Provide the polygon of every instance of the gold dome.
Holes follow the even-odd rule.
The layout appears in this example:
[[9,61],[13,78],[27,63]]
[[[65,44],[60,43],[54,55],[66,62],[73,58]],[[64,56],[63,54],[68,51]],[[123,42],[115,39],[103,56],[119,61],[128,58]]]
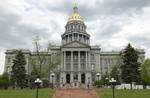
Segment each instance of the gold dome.
[[82,21],[83,23],[84,19],[78,12],[78,8],[76,6],[72,9],[74,9],[74,13],[70,16],[69,17],[68,21],[75,21],[73,20]]
[[78,21],[84,21],[83,17],[79,15],[81,14],[78,13],[73,13],[69,18],[68,20],[71,21],[77,20]]

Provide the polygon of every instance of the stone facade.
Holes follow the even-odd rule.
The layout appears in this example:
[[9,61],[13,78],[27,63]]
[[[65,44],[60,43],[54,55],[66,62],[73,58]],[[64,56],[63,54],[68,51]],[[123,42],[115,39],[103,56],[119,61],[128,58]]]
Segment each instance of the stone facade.
[[[91,84],[95,80],[101,79],[101,75],[105,74],[107,71],[108,73],[111,71],[112,67],[121,63],[120,51],[101,51],[101,48],[98,46],[91,46],[90,43],[90,36],[86,31],[86,25],[85,25],[82,17],[78,12],[78,8],[74,6],[74,12],[69,18],[67,23],[65,27],[65,31],[61,36],[62,40],[62,44],[61,46],[53,47],[51,51],[51,53],[49,53],[48,57],[50,57],[52,53],[60,53],[61,62],[56,69],[52,71],[56,75],[53,77],[50,76],[50,81],[53,82],[63,85],[78,86],[82,85],[83,84]],[[10,73],[13,62],[12,62],[15,56],[14,50],[12,49],[13,50],[8,50],[6,51],[5,64],[5,72],[6,72]],[[29,63],[29,59],[34,58],[36,58],[36,53],[33,52],[29,50],[23,50],[27,63],[26,66],[27,73],[30,74],[32,69],[31,68],[31,64]],[[138,49],[139,53],[139,61],[142,63],[145,57],[145,53],[143,49]]]

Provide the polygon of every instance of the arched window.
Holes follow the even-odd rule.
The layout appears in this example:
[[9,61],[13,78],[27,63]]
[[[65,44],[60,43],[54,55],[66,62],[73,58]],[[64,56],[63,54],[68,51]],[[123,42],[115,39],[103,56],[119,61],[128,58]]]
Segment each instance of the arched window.
[[81,25],[79,25],[79,30],[81,30]]

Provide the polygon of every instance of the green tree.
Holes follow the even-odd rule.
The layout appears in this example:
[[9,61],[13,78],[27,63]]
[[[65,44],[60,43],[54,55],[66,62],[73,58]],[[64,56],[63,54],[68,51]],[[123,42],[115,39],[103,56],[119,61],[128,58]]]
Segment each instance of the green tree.
[[119,71],[118,66],[114,66],[110,73],[110,77],[113,78],[118,82],[119,80]]
[[121,77],[123,81],[123,82],[128,83],[130,83],[131,87],[132,90],[132,83],[134,82],[139,83],[141,80],[140,72],[139,69],[140,63],[138,63],[138,53],[129,43],[128,46],[123,50],[122,54],[122,58],[123,64],[121,66]]
[[60,59],[61,55],[60,57],[61,53],[60,52],[54,53],[51,51],[52,49],[55,45],[54,45],[50,43],[48,43],[47,47],[43,48],[41,44],[40,45],[40,40],[38,36],[36,36],[33,43],[34,47],[34,56],[31,57],[29,63],[30,61],[31,67],[31,74],[29,78],[30,82],[30,86],[31,88],[34,87],[34,83],[33,85],[35,79],[38,77],[39,77],[43,80],[49,80],[49,76],[51,71],[57,67],[57,65],[60,65]]
[[56,66],[60,64],[60,53],[52,53],[51,49],[55,46],[56,46],[56,45],[49,43],[48,44],[46,48],[43,48],[41,44],[40,43],[40,38],[37,36],[36,36],[33,43],[34,45],[34,51],[35,55],[34,53],[35,56],[30,59],[30,61],[32,68],[32,74],[34,74],[39,77],[44,78],[50,77],[49,76],[49,72],[53,70],[51,69],[58,67]]
[[2,88],[7,89],[10,83],[9,76],[7,73],[4,73],[4,74],[0,76],[0,88]]
[[150,84],[150,59],[146,59],[142,65],[141,63],[141,74],[144,87],[145,88],[147,87],[145,86]]
[[20,87],[22,89],[27,86],[27,77],[25,68],[26,62],[25,58],[21,50],[17,50],[16,53],[15,59],[14,59],[11,73],[11,80],[12,80],[15,87]]

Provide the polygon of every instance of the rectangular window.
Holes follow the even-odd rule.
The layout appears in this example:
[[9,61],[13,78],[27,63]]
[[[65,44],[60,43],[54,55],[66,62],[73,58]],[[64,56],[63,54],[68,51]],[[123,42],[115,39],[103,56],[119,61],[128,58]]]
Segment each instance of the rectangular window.
[[8,58],[7,62],[10,63],[11,63],[11,58]]

